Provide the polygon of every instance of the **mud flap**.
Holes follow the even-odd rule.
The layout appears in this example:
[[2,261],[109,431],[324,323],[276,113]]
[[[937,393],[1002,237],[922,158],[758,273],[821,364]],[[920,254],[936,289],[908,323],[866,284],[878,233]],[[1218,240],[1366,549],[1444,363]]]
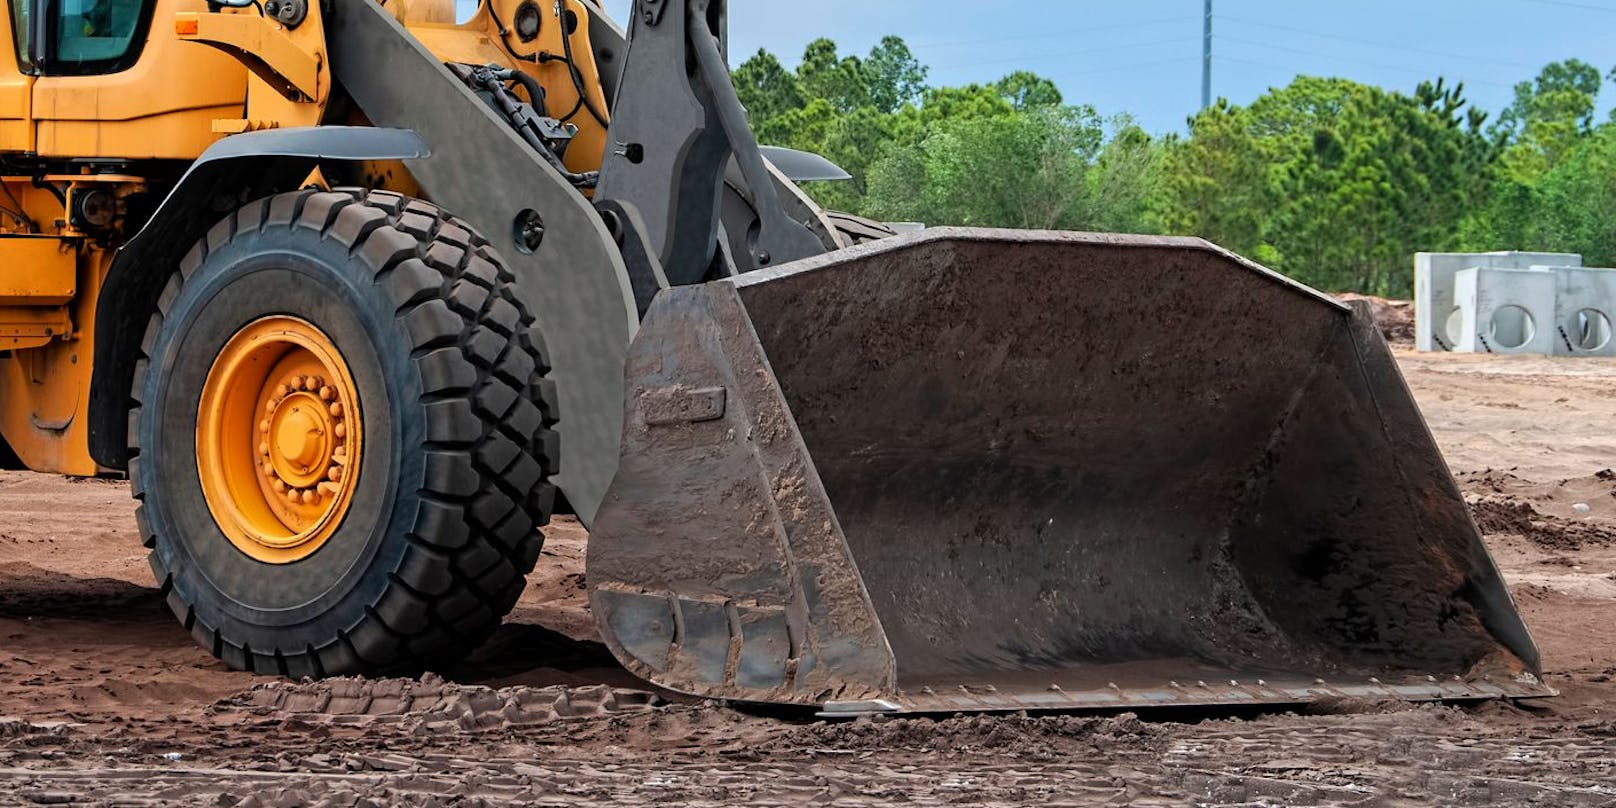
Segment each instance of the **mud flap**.
[[631,671],[665,688],[704,696],[863,711],[1051,709],[1309,701],[1335,697],[1438,699],[1545,696],[1534,646],[1387,348],[1367,316],[1200,240],[948,229],[884,241],[732,279],[662,292],[629,351],[622,462],[591,534],[587,572],[592,604],[605,641]]

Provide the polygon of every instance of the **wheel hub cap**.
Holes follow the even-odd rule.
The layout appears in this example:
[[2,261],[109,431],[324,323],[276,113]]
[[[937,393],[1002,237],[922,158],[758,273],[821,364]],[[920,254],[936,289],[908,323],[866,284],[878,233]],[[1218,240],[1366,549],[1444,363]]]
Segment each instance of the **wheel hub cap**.
[[330,339],[308,322],[278,315],[251,323],[227,343],[210,372],[200,400],[197,435],[198,469],[209,508],[222,532],[236,547],[254,558],[270,563],[291,563],[314,553],[336,530],[349,505],[357,475],[361,431],[356,387],[345,361]]
[[[277,386],[277,393],[268,403],[272,413],[259,425],[265,439],[259,445],[260,471],[268,485],[279,493],[291,491],[301,495],[311,491],[317,498],[325,494],[319,487],[319,482],[339,479],[340,471],[334,477],[331,472],[338,467],[334,450],[343,444],[336,434],[344,421],[343,416],[330,412],[337,396],[334,388],[325,384],[323,377],[305,377],[291,379]],[[318,394],[304,390],[304,384],[314,387]],[[300,392],[289,392],[295,387]]]

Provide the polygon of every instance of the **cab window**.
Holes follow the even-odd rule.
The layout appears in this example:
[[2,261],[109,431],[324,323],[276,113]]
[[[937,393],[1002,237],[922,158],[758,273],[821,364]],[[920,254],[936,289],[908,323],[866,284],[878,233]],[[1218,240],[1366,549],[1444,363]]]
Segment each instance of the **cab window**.
[[23,73],[34,73],[32,41],[33,37],[33,17],[31,13],[33,3],[28,0],[11,0],[10,6],[12,30],[18,66]]
[[137,60],[150,22],[152,0],[46,0],[45,7],[50,9],[46,34],[50,45],[44,72],[49,74],[78,75],[113,73],[128,68]]

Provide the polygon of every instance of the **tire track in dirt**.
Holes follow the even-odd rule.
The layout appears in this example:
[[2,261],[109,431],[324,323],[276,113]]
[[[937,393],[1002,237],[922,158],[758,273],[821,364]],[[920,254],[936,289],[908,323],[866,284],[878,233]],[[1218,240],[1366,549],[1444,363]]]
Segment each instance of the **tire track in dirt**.
[[151,586],[123,485],[0,472],[0,804],[72,801],[89,804],[249,806],[694,804],[698,805],[1062,805],[1231,806],[1616,805],[1616,544],[1616,474],[1599,474],[1616,462],[1616,363],[1399,355],[1543,654],[1547,679],[1563,696],[1527,705],[1427,706],[1343,702],[1306,711],[1079,716],[976,716],[826,723],[793,711],[751,712],[644,691],[595,640],[582,586],[583,530],[564,520],[550,530],[545,553],[511,622],[472,660],[440,678],[289,683],[231,672],[195,647]]

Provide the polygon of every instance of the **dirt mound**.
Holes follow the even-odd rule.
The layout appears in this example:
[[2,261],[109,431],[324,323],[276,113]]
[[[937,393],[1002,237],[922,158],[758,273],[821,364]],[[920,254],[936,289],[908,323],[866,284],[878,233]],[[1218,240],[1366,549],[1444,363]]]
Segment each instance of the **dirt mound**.
[[1479,495],[1494,494],[1505,494],[1518,495],[1531,489],[1534,484],[1511,472],[1486,468],[1488,469],[1455,472],[1455,477],[1465,491]]
[[979,754],[985,752],[1038,761],[1056,760],[1071,754],[1073,745],[1085,748],[1102,747],[1112,753],[1122,750],[1156,751],[1164,734],[1159,727],[1142,722],[1133,713],[1109,717],[971,715],[943,719],[919,718],[866,719],[843,723],[821,723],[799,727],[770,739],[762,748],[770,750],[837,749],[865,749],[904,750],[944,754]]
[[1526,535],[1538,529],[1536,524],[1544,518],[1527,502],[1507,500],[1492,500],[1482,499],[1471,504],[1472,517],[1483,534],[1503,534]]
[[72,726],[70,722],[52,722],[38,723],[5,718],[0,718],[0,739],[45,736],[60,738],[68,734]]
[[1415,310],[1412,302],[1391,300],[1383,298],[1343,292],[1335,297],[1343,302],[1364,301],[1370,305],[1376,325],[1388,343],[1398,347],[1410,347],[1414,344],[1415,330]]
[[1589,547],[1603,547],[1616,545],[1616,532],[1601,524],[1567,520],[1542,514],[1528,502],[1518,500],[1483,497],[1471,502],[1470,509],[1477,526],[1484,535],[1516,535],[1526,538],[1545,550],[1563,552],[1580,550]]
[[543,725],[557,720],[649,711],[657,705],[658,697],[651,693],[599,685],[582,687],[511,687],[499,689],[453,683],[428,673],[419,680],[346,677],[299,683],[269,682],[214,704],[213,712],[218,715],[241,713],[263,717],[279,717],[309,724],[366,725],[380,723],[405,723],[428,728],[450,727],[469,731]]
[[1421,709],[1421,705],[1412,702],[1348,697],[1335,697],[1318,700],[1300,708],[1300,714],[1314,716],[1380,715],[1409,712],[1417,709]]

